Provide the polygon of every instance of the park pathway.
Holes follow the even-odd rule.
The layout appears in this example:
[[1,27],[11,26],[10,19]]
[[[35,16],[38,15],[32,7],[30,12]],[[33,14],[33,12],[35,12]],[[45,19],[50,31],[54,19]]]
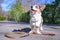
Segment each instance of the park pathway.
[[[60,26],[58,25],[49,25],[45,24],[43,25],[44,31],[43,29],[42,33],[52,33],[56,35],[54,36],[42,35],[37,35],[33,34],[26,37],[15,39],[7,38],[4,36],[6,32],[10,32],[15,29],[22,28],[31,28],[29,24],[29,23],[20,22],[8,21],[3,21],[1,22],[0,23],[0,40],[60,40]],[[19,35],[15,37],[21,36]]]

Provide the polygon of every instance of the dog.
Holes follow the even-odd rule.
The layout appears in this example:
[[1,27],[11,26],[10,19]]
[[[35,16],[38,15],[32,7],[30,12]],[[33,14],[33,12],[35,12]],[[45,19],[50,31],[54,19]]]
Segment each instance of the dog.
[[31,31],[28,33],[33,33],[34,32],[38,34],[41,34],[42,29],[43,30],[42,26],[43,22],[43,19],[41,15],[42,15],[41,10],[45,9],[44,8],[42,5],[41,7],[35,4],[32,6],[31,5],[30,16],[30,21]]

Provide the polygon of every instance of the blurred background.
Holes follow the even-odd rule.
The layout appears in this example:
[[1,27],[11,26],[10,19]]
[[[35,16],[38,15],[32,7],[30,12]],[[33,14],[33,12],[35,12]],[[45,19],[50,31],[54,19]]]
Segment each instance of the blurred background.
[[29,17],[30,12],[29,14],[30,7],[34,2],[38,4],[38,5],[45,4],[46,4],[46,8],[45,9],[42,13],[43,18],[44,22],[44,23],[53,24],[60,24],[60,0],[34,0],[36,1],[30,0],[0,0],[0,21],[5,21],[3,20],[11,21],[24,22],[28,22],[29,24],[30,16]]

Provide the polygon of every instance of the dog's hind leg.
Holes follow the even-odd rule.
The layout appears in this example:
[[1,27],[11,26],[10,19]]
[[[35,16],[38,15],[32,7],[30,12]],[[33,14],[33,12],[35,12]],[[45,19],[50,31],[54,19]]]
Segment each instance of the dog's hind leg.
[[42,32],[43,28],[42,25],[41,23],[40,29]]
[[43,29],[43,17],[41,20],[40,27],[41,32]]

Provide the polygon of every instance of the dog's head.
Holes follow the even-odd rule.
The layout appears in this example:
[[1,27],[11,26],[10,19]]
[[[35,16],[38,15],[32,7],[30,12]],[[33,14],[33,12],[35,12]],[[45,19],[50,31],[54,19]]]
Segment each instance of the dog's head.
[[31,6],[31,10],[36,10],[36,12],[39,8],[39,6],[35,4],[36,5]]
[[31,9],[33,13],[36,13],[40,12],[39,6],[35,4],[36,5],[31,6]]

